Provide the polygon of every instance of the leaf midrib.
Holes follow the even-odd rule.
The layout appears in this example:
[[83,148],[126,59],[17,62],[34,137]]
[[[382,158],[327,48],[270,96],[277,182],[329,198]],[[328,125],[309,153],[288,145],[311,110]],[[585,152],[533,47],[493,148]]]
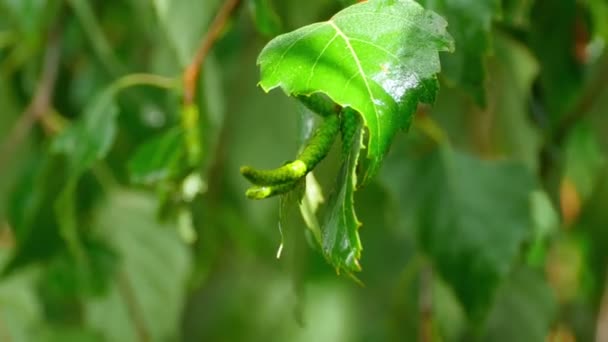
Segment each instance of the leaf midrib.
[[[376,133],[379,138],[380,136],[380,129],[379,124],[380,120],[379,116],[378,109],[375,103],[376,98],[373,94],[368,81],[367,76],[363,68],[356,52],[349,39],[333,20],[329,20],[328,23],[344,41],[351,54],[352,57],[355,62],[366,87],[367,92],[370,97],[370,101],[372,105],[376,119]],[[363,118],[365,121],[365,117],[363,114]]]

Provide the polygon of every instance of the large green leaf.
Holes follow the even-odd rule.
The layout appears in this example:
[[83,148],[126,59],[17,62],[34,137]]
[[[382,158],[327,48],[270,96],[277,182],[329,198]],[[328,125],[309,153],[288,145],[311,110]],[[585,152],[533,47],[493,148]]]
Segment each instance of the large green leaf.
[[485,106],[486,100],[484,83],[485,79],[485,58],[490,48],[490,33],[492,21],[500,11],[500,0],[422,0],[421,2],[424,6],[437,12],[446,18],[450,24],[449,31],[454,37],[457,47],[455,54],[442,56],[441,61],[445,76],[464,90],[470,93],[474,100],[480,105]]
[[155,202],[153,197],[145,194],[133,192],[113,192],[99,212],[95,231],[111,245],[119,254],[121,258],[117,276],[112,287],[106,296],[87,301],[85,311],[87,325],[102,333],[106,340],[117,341],[126,340],[130,341],[146,339],[156,341],[176,339],[178,335],[179,319],[183,306],[191,263],[191,256],[185,243],[181,241],[176,230],[159,224],[154,220]]
[[441,275],[450,284],[470,315],[477,316],[485,311],[490,303],[496,288],[515,262],[522,243],[529,234],[531,225],[530,196],[534,186],[533,178],[523,166],[509,162],[485,162],[447,148],[443,148],[423,158],[400,158],[388,168],[387,173],[390,178],[390,189],[396,192],[405,221],[417,230],[418,240],[422,248],[430,257]]
[[[551,291],[543,277],[529,269],[521,268],[514,271],[497,294],[497,298],[486,322],[483,341],[511,341],[532,342],[545,340],[556,312],[556,303]],[[518,329],[512,329],[515,325]]]
[[407,126],[419,102],[433,102],[437,89],[436,74],[440,71],[439,52],[453,50],[453,42],[446,30],[446,23],[442,18],[411,0],[371,0],[344,9],[327,21],[309,25],[274,39],[264,49],[257,60],[261,70],[261,86],[266,92],[280,86],[289,95],[307,95],[319,92],[325,93],[337,104],[350,107],[361,113],[369,132],[367,155],[371,161],[364,173],[363,182],[375,174],[397,131]]

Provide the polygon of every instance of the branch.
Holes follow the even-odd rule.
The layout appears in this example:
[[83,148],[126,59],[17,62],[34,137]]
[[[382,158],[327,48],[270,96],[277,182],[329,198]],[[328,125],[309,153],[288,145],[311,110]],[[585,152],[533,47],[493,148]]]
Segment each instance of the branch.
[[60,57],[60,34],[53,32],[49,36],[47,49],[45,53],[42,72],[34,96],[11,130],[6,138],[0,147],[0,165],[6,165],[6,161],[10,159],[15,150],[29,133],[35,123],[41,119],[49,110],[59,67]]
[[214,19],[206,35],[204,36],[193,60],[187,67],[184,73],[184,105],[193,105],[196,91],[196,82],[200,73],[203,64],[207,56],[226,24],[228,20],[239,4],[241,0],[227,0],[224,4]]

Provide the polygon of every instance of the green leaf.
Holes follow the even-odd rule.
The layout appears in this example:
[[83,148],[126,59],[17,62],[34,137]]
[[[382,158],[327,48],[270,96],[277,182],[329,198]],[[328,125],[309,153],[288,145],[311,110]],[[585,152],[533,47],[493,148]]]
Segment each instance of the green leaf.
[[490,50],[491,29],[492,21],[500,12],[500,0],[422,0],[421,3],[427,8],[435,11],[446,18],[449,23],[449,31],[454,38],[457,47],[454,54],[442,56],[441,61],[443,72],[447,79],[456,84],[471,95],[477,104],[485,106],[486,102],[485,85],[486,74],[485,67],[486,57]]
[[544,191],[537,190],[532,193],[531,200],[531,211],[533,226],[531,244],[528,250],[527,257],[527,263],[532,266],[536,266],[541,267],[545,264],[546,252],[549,237],[557,232],[560,225],[560,218],[549,197]]
[[65,130],[62,134],[57,137],[52,146],[52,150],[56,153],[62,154],[66,156],[71,177],[76,177],[89,168],[97,161],[103,159],[109,151],[111,147],[115,137],[117,129],[116,124],[116,118],[119,112],[118,107],[114,100],[114,89],[109,88],[96,96],[84,110],[81,120]]
[[167,130],[167,131],[153,138],[139,146],[128,165],[131,179],[134,183],[141,184],[153,184],[160,181],[168,179],[176,173],[177,164],[184,155],[185,150],[183,145],[184,139],[182,130],[177,128]]
[[[554,320],[557,306],[551,290],[543,277],[528,269],[520,268],[513,273],[498,292],[496,300],[490,313],[484,331],[484,341],[516,341],[527,342],[544,341]],[[515,326],[519,328],[513,330]]]
[[154,197],[147,194],[120,191],[110,194],[106,203],[97,214],[98,219],[94,230],[114,248],[121,258],[113,286],[106,296],[88,301],[85,308],[85,314],[87,325],[102,333],[106,340],[111,341],[127,340],[132,341],[145,339],[144,334],[151,341],[174,340],[178,337],[180,314],[183,308],[188,277],[191,267],[191,257],[187,247],[180,239],[176,230],[159,224],[154,220],[155,206]]
[[494,41],[495,55],[490,59],[489,68],[489,81],[492,85],[488,91],[488,98],[493,108],[488,108],[488,112],[495,117],[493,126],[489,135],[498,150],[496,155],[505,155],[511,158],[525,163],[530,170],[536,170],[542,141],[541,134],[530,119],[529,112],[530,105],[529,98],[533,82],[537,78],[539,69],[538,63],[526,47],[504,34],[494,34]]
[[513,26],[525,28],[529,27],[530,23],[530,13],[535,0],[503,0],[503,20],[507,23]]
[[67,164],[67,183],[55,201],[55,208],[61,234],[67,243],[72,252],[78,255],[82,254],[80,243],[78,239],[76,216],[76,192],[79,178],[98,161],[105,157],[113,144],[117,129],[116,118],[119,111],[114,99],[116,89],[109,87],[94,98],[84,111],[82,119],[67,129],[54,140],[51,148],[53,152],[65,156]]
[[58,158],[47,153],[32,153],[21,170],[21,176],[14,188],[9,199],[8,213],[7,217],[15,239],[16,245],[13,256],[1,272],[8,274],[20,267],[28,264],[33,261],[45,260],[64,247],[58,232],[57,218],[51,204],[65,185],[65,179],[56,176],[65,174],[65,167]]
[[468,314],[477,319],[488,308],[497,287],[515,262],[521,246],[530,233],[531,222],[530,211],[530,195],[534,188],[533,178],[523,166],[509,162],[492,162],[482,161],[447,148],[442,148],[428,156],[420,157],[401,158],[389,167],[386,175],[390,189],[394,191],[406,222],[416,229],[418,241],[422,248],[431,258],[439,273],[454,290]]
[[576,18],[580,13],[575,0],[564,0],[560,1],[546,0],[536,0],[532,9],[531,17],[535,19],[531,23],[528,45],[535,54],[540,64],[540,91],[541,99],[546,106],[545,121],[552,125],[559,121],[563,114],[571,108],[577,99],[583,82],[583,70],[581,62],[577,61],[576,52],[576,39],[577,25],[583,25],[582,18]]
[[248,0],[249,10],[254,21],[256,27],[259,32],[265,36],[269,37],[273,37],[281,33],[282,27],[281,21],[272,6],[270,0]]
[[599,141],[589,126],[580,124],[574,128],[568,137],[565,149],[565,167],[564,176],[571,180],[575,185],[582,201],[584,201],[590,198],[600,177],[602,169],[606,163],[606,158],[602,152]]
[[51,297],[59,301],[70,301],[75,297],[84,299],[88,299],[87,297],[99,296],[105,294],[109,287],[110,282],[114,278],[117,261],[117,256],[115,252],[107,246],[104,242],[95,240],[89,237],[83,244],[83,250],[86,254],[86,258],[77,259],[64,249],[48,261],[42,275],[41,285],[39,287],[43,290],[46,297]]
[[[30,341],[35,339],[34,332],[39,324],[43,322],[43,309],[41,304],[36,296],[35,287],[35,279],[38,270],[30,268],[23,272],[7,277],[3,277],[0,283],[0,322],[2,322],[2,328],[0,331],[0,340],[7,341]],[[4,250],[0,250],[0,258],[4,267],[5,256],[6,254]]]
[[608,16],[608,3],[603,0],[587,0],[587,5],[589,8],[589,13],[593,22],[594,33],[605,41],[608,39],[608,22],[606,19]]
[[336,184],[338,184],[336,191],[329,199],[327,212],[323,222],[322,231],[322,248],[326,258],[331,262],[338,272],[344,268],[348,273],[362,270],[359,263],[362,247],[358,232],[361,223],[357,219],[354,209],[354,193],[357,182],[356,169],[361,147],[361,141],[363,133],[357,112],[345,111],[343,115],[351,115],[355,123],[354,127],[350,127],[346,131],[343,127],[343,161]]
[[369,140],[367,144],[367,157],[371,160],[363,175],[363,183],[377,172],[394,136],[399,129],[406,128],[419,102],[433,102],[437,89],[436,75],[440,70],[438,51],[451,51],[454,43],[445,29],[447,23],[440,17],[410,0],[371,0],[344,9],[327,21],[309,25],[276,38],[267,45],[258,57],[261,73],[260,85],[267,92],[279,86],[289,95],[308,95],[319,92],[324,93],[337,104],[350,107],[363,115],[365,125],[369,131]]
[[193,57],[202,37],[207,29],[209,22],[214,15],[216,9],[222,2],[218,0],[190,1],[191,0],[154,0],[153,2],[161,26],[165,33],[167,38],[175,50],[178,60],[182,67],[186,66],[190,62]]

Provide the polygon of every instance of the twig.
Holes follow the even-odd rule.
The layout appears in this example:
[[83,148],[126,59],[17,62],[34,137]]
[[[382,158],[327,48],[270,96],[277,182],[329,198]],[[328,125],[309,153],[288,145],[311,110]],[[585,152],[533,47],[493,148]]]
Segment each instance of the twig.
[[121,271],[118,278],[118,288],[120,294],[124,299],[128,314],[133,324],[139,341],[142,342],[147,342],[151,341],[151,337],[145,323],[142,312],[132,287],[126,274]]
[[214,19],[206,35],[204,36],[193,60],[187,67],[184,73],[183,79],[184,83],[184,105],[193,105],[195,96],[197,80],[206,57],[221,33],[226,23],[239,4],[241,0],[227,0],[224,4]]
[[49,35],[48,46],[45,53],[42,72],[33,98],[11,130],[8,136],[0,146],[0,166],[5,165],[6,161],[10,159],[16,148],[21,145],[22,141],[29,133],[34,124],[42,118],[49,110],[59,67],[60,57],[60,41],[58,32],[54,32]]

